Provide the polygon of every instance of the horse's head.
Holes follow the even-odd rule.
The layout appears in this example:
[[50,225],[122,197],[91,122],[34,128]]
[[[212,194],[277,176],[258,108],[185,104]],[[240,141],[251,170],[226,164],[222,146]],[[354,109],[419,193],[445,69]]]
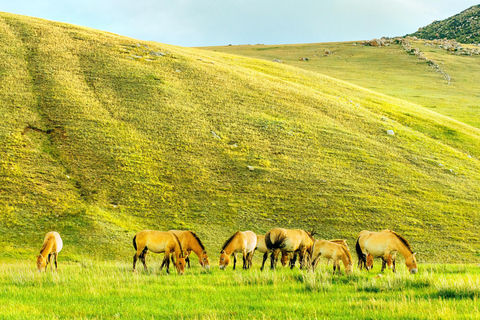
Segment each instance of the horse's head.
[[285,251],[282,251],[282,253],[281,262],[282,266],[286,266],[288,264],[289,260],[289,253]]
[[354,264],[350,263],[345,266],[345,270],[347,275],[352,273],[353,271],[353,265]]
[[417,262],[415,257],[416,253],[413,253],[410,257],[405,260],[405,263],[408,268],[410,273],[412,274],[416,274],[418,271]]
[[185,255],[182,251],[175,261],[175,266],[179,275],[183,275],[184,274],[186,262],[185,261]]
[[373,267],[374,259],[373,255],[369,253],[370,254],[367,254],[366,260],[366,264],[365,266],[367,270],[371,270]]
[[205,269],[210,269],[209,260],[206,250],[205,251],[204,249],[199,258],[199,262],[201,266]]
[[42,255],[38,255],[37,258],[37,263],[36,261],[37,266],[37,270],[40,272],[41,272],[45,269],[46,265],[46,260]]
[[223,250],[219,253],[221,253],[219,264],[219,268],[223,270],[224,268],[225,270],[230,261],[230,256],[226,254],[225,250]]

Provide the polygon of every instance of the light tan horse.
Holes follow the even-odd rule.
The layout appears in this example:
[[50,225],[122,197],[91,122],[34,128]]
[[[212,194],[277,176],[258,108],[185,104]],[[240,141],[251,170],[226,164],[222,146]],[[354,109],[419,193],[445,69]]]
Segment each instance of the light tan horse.
[[[40,255],[37,256],[37,268],[40,273],[44,268],[45,272],[50,261],[52,256],[54,257],[55,267],[57,271],[57,259],[58,253],[62,250],[63,246],[63,242],[59,234],[55,231],[51,231],[46,234],[43,244],[40,251]],[[53,264],[51,264],[51,269],[53,272]]]
[[[265,241],[265,236],[263,235],[257,235],[257,243],[256,248],[259,252],[264,253],[263,258],[262,265],[260,269],[261,270],[265,269],[264,268],[265,262],[267,260],[268,256],[271,252],[267,247]],[[282,252],[281,262],[283,266],[286,266],[289,260],[289,253],[284,251],[283,251]],[[281,251],[280,249],[276,249],[273,253],[276,259]]]
[[335,274],[337,268],[339,273],[341,276],[340,264],[340,259],[343,263],[347,274],[351,274],[353,270],[353,261],[351,256],[349,252],[346,247],[340,244],[325,240],[315,240],[312,251],[312,267],[314,271],[317,264],[321,256],[322,257],[333,260],[333,273]]
[[382,271],[384,271],[386,265],[395,272],[395,255],[391,256],[396,252],[398,252],[404,256],[406,265],[410,273],[414,274],[418,272],[417,262],[415,257],[416,253],[413,252],[410,245],[407,240],[392,230],[384,230],[380,232],[372,232],[364,230],[359,233],[356,244],[356,250],[359,261],[359,266],[362,262],[366,264],[366,258],[369,253],[374,257],[382,257]]
[[174,252],[176,257],[175,264],[178,274],[182,275],[184,273],[185,265],[185,259],[181,244],[178,238],[174,233],[150,230],[143,230],[136,234],[133,239],[133,245],[136,251],[136,252],[133,258],[133,272],[135,272],[136,262],[139,257],[143,263],[145,271],[147,268],[145,259],[149,250],[155,253],[164,253],[165,255],[160,269],[161,271],[164,265],[168,274],[169,272],[170,254]]
[[[196,254],[199,259],[199,262],[202,267],[207,270],[210,268],[208,255],[206,250],[204,246],[199,238],[194,232],[190,231],[170,230],[169,232],[174,233],[178,238],[181,244],[182,249],[186,252],[185,257],[185,261],[190,269],[190,261],[189,257],[192,251]],[[174,258],[172,254],[172,262]]]
[[235,270],[237,253],[240,252],[243,254],[243,269],[247,269],[251,266],[252,262],[252,258],[257,244],[257,238],[256,234],[251,231],[246,231],[244,232],[238,231],[230,237],[223,245],[220,254],[219,269],[226,269],[230,261],[230,257],[233,253],[234,259],[233,270]]
[[[265,242],[268,249],[272,251],[278,249],[291,253],[299,252],[300,268],[303,268],[306,264],[308,259],[310,259],[314,240],[313,237],[313,232],[309,233],[301,229],[288,229],[276,228],[269,231],[265,236]],[[271,258],[271,269],[275,269],[277,261],[272,253]],[[296,260],[296,254],[290,261],[290,267],[293,268]]]

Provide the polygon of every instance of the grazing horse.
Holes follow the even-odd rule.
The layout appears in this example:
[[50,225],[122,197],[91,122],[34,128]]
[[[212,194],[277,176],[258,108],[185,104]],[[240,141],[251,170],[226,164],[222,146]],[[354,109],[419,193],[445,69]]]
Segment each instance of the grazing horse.
[[155,253],[160,253],[164,252],[165,256],[160,268],[161,271],[164,265],[168,274],[169,272],[170,254],[174,252],[176,257],[175,264],[178,274],[182,275],[184,273],[185,265],[185,259],[181,244],[178,238],[174,233],[150,230],[143,230],[136,234],[133,239],[133,245],[136,251],[136,252],[133,258],[133,272],[135,272],[136,261],[139,257],[143,263],[145,271],[147,268],[145,259],[149,250]]
[[234,259],[233,270],[235,270],[236,264],[236,257],[238,252],[242,252],[243,256],[243,269],[247,269],[251,266],[252,262],[252,258],[257,244],[257,238],[256,234],[251,231],[246,231],[244,232],[238,231],[230,237],[223,245],[220,254],[219,269],[226,269],[230,261],[230,257],[233,253]]
[[[260,269],[261,270],[265,269],[264,268],[265,262],[268,257],[268,254],[272,252],[267,248],[265,241],[265,236],[263,235],[257,235],[257,244],[255,249],[263,253],[264,253],[263,258],[262,265]],[[285,251],[282,251],[281,263],[285,267],[289,260],[289,253]],[[281,250],[277,249],[271,254],[274,254],[275,258],[276,260]]]
[[[37,268],[40,273],[43,268],[46,272],[47,267],[50,262],[52,256],[54,257],[55,267],[57,271],[57,259],[58,253],[62,250],[63,246],[63,242],[59,234],[55,231],[51,231],[46,234],[43,244],[40,251],[40,255],[37,256]],[[53,264],[51,264],[51,269],[53,272]]]
[[340,244],[331,241],[323,240],[315,240],[312,251],[312,267],[314,271],[317,264],[321,256],[322,256],[328,259],[333,259],[333,275],[338,267],[338,274],[341,275],[340,264],[339,260],[342,260],[347,274],[352,273],[353,269],[353,261],[349,251],[346,247]]
[[415,257],[416,253],[414,253],[408,241],[400,235],[391,230],[384,230],[380,232],[372,232],[364,230],[359,233],[356,244],[356,250],[359,261],[360,269],[363,263],[367,267],[367,254],[371,254],[374,257],[382,257],[382,273],[384,270],[386,265],[395,272],[395,252],[398,252],[403,255],[405,259],[405,263],[408,268],[410,273],[414,274],[418,272],[417,262]]
[[[207,270],[210,269],[209,261],[207,253],[204,246],[198,236],[194,232],[190,231],[170,230],[169,232],[174,233],[178,238],[181,244],[182,249],[186,252],[185,257],[185,261],[190,269],[190,261],[189,257],[192,251],[196,254],[199,259],[199,262],[202,267]],[[172,254],[172,262],[174,262],[174,257]]]
[[[276,228],[269,231],[265,236],[265,242],[268,249],[272,251],[276,249],[280,249],[289,253],[299,252],[300,268],[305,266],[307,258],[311,256],[312,248],[314,240],[313,237],[313,232],[309,233],[301,229],[288,229]],[[271,258],[271,269],[275,269],[277,260],[272,253]],[[293,268],[296,260],[296,254],[290,262],[290,267]]]

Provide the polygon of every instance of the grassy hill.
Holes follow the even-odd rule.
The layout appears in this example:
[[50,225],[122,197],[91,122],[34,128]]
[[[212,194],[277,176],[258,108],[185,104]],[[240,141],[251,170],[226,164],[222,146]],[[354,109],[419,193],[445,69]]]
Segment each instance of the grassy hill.
[[[284,45],[253,45],[210,47],[202,48],[218,52],[222,52],[271,61],[275,59],[285,64],[331,76],[378,92],[417,104],[452,118],[471,125],[480,128],[480,107],[478,100],[480,93],[480,88],[477,84],[480,80],[480,56],[455,55],[437,45],[424,41],[410,41],[411,48],[417,48],[428,59],[437,63],[441,70],[451,77],[451,81],[446,81],[443,75],[425,60],[418,59],[415,55],[410,54],[399,44],[378,47],[361,45],[362,41],[351,42]],[[308,61],[300,60],[308,57]]]
[[65,246],[62,258],[75,260],[85,256],[129,260],[133,254],[131,239],[138,230],[149,228],[164,230],[175,228],[196,230],[213,256],[217,256],[222,243],[233,231],[249,229],[261,234],[274,227],[315,229],[323,238],[341,237],[353,241],[360,230],[392,228],[407,237],[419,254],[419,261],[479,261],[480,130],[413,104],[310,71],[282,64],[202,50],[141,41],[90,29],[5,13],[0,13],[0,34],[0,122],[0,259],[33,258],[46,232],[55,229],[63,235]]
[[462,43],[473,43],[477,44],[480,43],[480,5],[475,5],[465,10],[458,14],[446,19],[440,21],[436,21],[424,27],[420,28],[417,32],[410,34],[410,36],[415,36],[422,39],[429,39],[429,40],[446,38],[447,39],[455,40]]

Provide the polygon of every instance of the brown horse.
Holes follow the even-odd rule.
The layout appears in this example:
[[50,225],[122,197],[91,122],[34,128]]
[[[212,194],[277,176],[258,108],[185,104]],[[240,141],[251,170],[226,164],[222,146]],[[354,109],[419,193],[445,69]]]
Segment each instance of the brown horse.
[[[265,241],[265,236],[263,235],[257,235],[257,245],[255,249],[263,253],[264,253],[263,258],[262,265],[260,269],[261,271],[262,269],[263,271],[265,262],[268,257],[268,254],[272,252],[267,248]],[[281,263],[285,267],[289,260],[289,253],[284,251],[282,251]],[[275,257],[275,259],[278,259],[278,256],[281,250],[277,249],[272,253]]]
[[219,269],[226,269],[230,261],[230,257],[233,253],[234,259],[233,270],[235,270],[236,264],[236,257],[238,252],[242,252],[243,256],[243,269],[247,269],[251,266],[252,262],[252,258],[257,244],[257,238],[256,234],[251,231],[246,231],[244,232],[238,231],[230,237],[223,245],[220,254]]
[[[311,255],[314,240],[313,237],[313,232],[309,233],[301,229],[288,229],[276,228],[269,231],[265,236],[265,242],[268,249],[272,251],[276,249],[280,249],[289,253],[299,252],[300,268],[302,268],[306,265],[306,261]],[[271,269],[275,269],[277,261],[272,253],[271,258]],[[290,260],[290,267],[293,268],[296,260],[296,255],[294,255],[292,260]]]
[[418,272],[417,262],[415,257],[416,253],[413,252],[410,245],[407,240],[392,230],[384,230],[380,232],[372,232],[364,230],[359,233],[356,244],[356,250],[359,261],[360,269],[363,263],[366,266],[366,259],[369,252],[374,257],[382,257],[382,273],[384,270],[386,265],[395,272],[395,255],[391,253],[398,252],[403,255],[405,259],[405,263],[408,268],[410,273],[414,274]]
[[[57,271],[57,259],[58,253],[62,250],[63,246],[63,242],[59,234],[55,231],[51,231],[46,234],[43,244],[40,251],[40,255],[37,256],[37,268],[40,273],[44,268],[45,272],[50,261],[52,256],[54,257],[55,267]],[[51,264],[51,269],[53,272],[53,264]]]
[[313,247],[312,252],[312,260],[313,258],[312,267],[314,271],[318,262],[321,256],[333,260],[333,273],[335,274],[336,269],[338,268],[338,272],[341,276],[340,264],[339,260],[342,260],[347,274],[352,273],[353,269],[353,261],[351,256],[349,252],[346,247],[340,244],[325,240],[316,240]]
[[[207,270],[210,268],[208,256],[204,246],[198,236],[194,232],[190,231],[170,230],[169,232],[175,233],[180,241],[182,249],[186,252],[185,257],[185,261],[190,269],[190,261],[189,257],[192,251],[196,254],[199,259],[199,262],[202,267]],[[172,254],[172,263],[174,258]]]
[[135,271],[136,262],[139,257],[143,263],[145,271],[147,268],[145,259],[149,250],[155,253],[160,253],[164,252],[165,256],[160,269],[161,271],[164,265],[168,274],[169,272],[170,254],[174,252],[176,257],[175,264],[178,274],[182,275],[184,273],[185,265],[185,259],[181,244],[178,238],[174,233],[150,230],[143,230],[136,234],[133,239],[133,245],[136,251],[136,252],[133,258],[133,271]]

